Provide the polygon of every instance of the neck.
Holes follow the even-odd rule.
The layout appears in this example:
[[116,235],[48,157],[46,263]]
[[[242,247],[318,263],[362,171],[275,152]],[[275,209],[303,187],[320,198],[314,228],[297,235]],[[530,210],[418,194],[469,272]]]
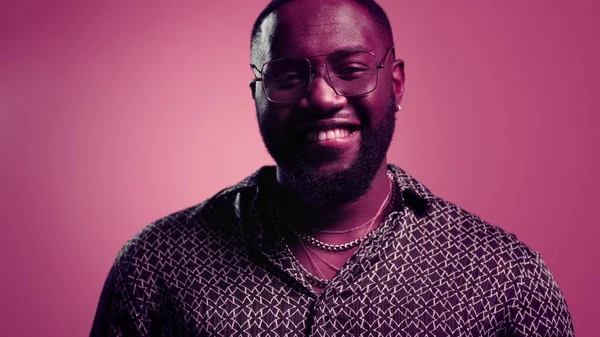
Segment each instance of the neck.
[[[368,221],[374,217],[391,192],[389,178],[387,175],[387,164],[385,159],[373,179],[371,185],[363,196],[354,201],[346,203],[333,205],[314,206],[301,200],[292,191],[285,193],[280,202],[282,209],[293,226],[299,230],[305,231],[318,230],[328,230],[341,231],[353,228]],[[278,171],[277,177],[280,185],[286,187],[286,181]],[[387,212],[382,212],[375,221],[382,222]]]

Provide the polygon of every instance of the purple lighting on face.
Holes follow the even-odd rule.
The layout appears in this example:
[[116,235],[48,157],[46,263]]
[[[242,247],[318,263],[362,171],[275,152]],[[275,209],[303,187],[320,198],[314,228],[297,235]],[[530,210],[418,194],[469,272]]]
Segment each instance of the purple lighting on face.
[[[153,4],[48,1],[3,3],[0,7],[0,210],[1,302],[2,336],[81,336],[88,335],[102,285],[120,247],[147,224],[170,213],[198,203],[272,161],[260,138],[248,82],[254,77],[249,69],[249,37],[252,23],[266,1],[223,0],[206,6],[201,2]],[[600,142],[598,105],[600,48],[597,43],[599,2],[588,1],[405,2],[388,0],[380,2],[390,17],[395,35],[396,56],[406,61],[406,89],[388,159],[419,179],[436,193],[512,233],[543,256],[566,297],[578,336],[594,336],[598,311],[600,276],[596,206],[600,186],[598,152]]]

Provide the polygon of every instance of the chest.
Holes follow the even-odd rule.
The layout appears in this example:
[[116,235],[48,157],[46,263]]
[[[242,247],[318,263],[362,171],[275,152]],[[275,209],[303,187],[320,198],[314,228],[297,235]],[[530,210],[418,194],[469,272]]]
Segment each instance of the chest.
[[173,331],[192,331],[196,334],[225,335],[241,333],[255,335],[320,336],[343,334],[369,336],[397,334],[418,336],[423,335],[445,336],[452,335],[464,336],[495,335],[501,333],[504,316],[504,304],[498,299],[507,297],[496,276],[483,273],[476,263],[469,267],[461,263],[438,263],[435,257],[424,255],[410,259],[410,254],[384,254],[358,263],[348,263],[318,297],[293,275],[275,266],[247,257],[239,257],[228,262],[211,265],[210,260],[176,284],[170,284],[164,300],[164,312],[168,312],[171,322],[165,329]]

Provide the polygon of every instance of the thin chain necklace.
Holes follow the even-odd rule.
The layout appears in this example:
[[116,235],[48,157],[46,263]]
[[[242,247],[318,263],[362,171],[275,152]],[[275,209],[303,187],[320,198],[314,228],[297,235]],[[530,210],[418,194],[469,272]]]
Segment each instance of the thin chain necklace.
[[305,245],[301,242],[300,244],[301,244],[305,251],[312,253],[315,256],[328,267],[333,271],[338,273],[341,268],[339,268],[329,262],[318,254],[316,250],[314,250],[309,247]]
[[327,279],[324,273],[323,272],[312,257],[309,251],[306,247],[306,246],[301,243],[301,246],[305,252],[311,264],[316,271],[320,274],[320,278],[325,279]]
[[292,230],[294,234],[298,237],[300,241],[306,244],[319,250],[327,252],[336,253],[347,251],[361,244],[362,242],[370,237],[372,232],[370,231],[374,224],[376,219],[378,218],[384,209],[391,197],[393,189],[392,182],[392,177],[388,173],[390,190],[384,201],[375,215],[370,222],[369,226],[365,232],[363,236],[350,242],[342,244],[329,244],[316,239],[309,235],[305,234]]
[[323,230],[313,229],[312,232],[327,234],[344,234],[356,231],[362,229],[366,227],[376,219],[377,215],[368,220],[363,224],[359,226],[350,229],[342,230]]
[[[374,221],[375,221],[377,217],[380,214],[376,214],[374,217],[368,220],[363,224],[359,226],[350,229],[342,230],[325,230],[313,229],[312,231],[317,233],[330,234],[344,234],[348,233],[364,228]],[[388,172],[387,173],[388,177],[390,178],[390,182],[393,182],[393,177],[392,173]],[[392,188],[394,187],[390,185],[390,193],[392,193]],[[383,204],[387,203],[387,198],[386,200]],[[389,193],[388,196],[389,198]]]
[[[310,272],[303,266],[292,252],[285,239],[284,241],[283,239],[287,252],[291,255],[293,264],[296,265],[305,276],[310,285],[323,289],[330,283],[330,279],[326,279],[325,275],[315,262],[311,255],[311,252],[328,267],[337,273],[340,269],[326,260],[304,244],[303,240],[299,240],[300,245],[305,252],[312,266],[322,277],[319,277]],[[390,180],[390,191],[384,202],[371,222],[363,238],[359,244],[360,244],[370,237],[372,232],[369,232],[379,214],[390,198],[393,193],[393,187],[392,183],[393,177],[388,173]],[[292,232],[297,235],[295,231]]]
[[330,281],[326,279],[317,277],[310,272],[300,263],[292,252],[285,240],[284,241],[286,249],[292,258],[292,262],[306,277],[308,282],[312,285],[320,288],[324,288],[328,285]]

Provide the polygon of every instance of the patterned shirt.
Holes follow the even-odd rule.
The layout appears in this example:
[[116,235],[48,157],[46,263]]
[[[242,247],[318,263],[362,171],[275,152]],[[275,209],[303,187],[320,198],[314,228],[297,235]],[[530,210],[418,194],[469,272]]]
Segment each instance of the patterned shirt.
[[439,336],[573,336],[573,327],[565,300],[540,255],[519,242],[515,237],[448,202],[436,197],[425,187],[396,166],[390,165],[396,191],[392,211],[381,226],[361,246],[319,295],[313,290],[304,272],[298,269],[295,258],[285,246],[276,210],[275,167],[264,167],[235,186],[224,190],[201,204],[168,216],[146,227],[120,251],[104,285],[90,336]]

